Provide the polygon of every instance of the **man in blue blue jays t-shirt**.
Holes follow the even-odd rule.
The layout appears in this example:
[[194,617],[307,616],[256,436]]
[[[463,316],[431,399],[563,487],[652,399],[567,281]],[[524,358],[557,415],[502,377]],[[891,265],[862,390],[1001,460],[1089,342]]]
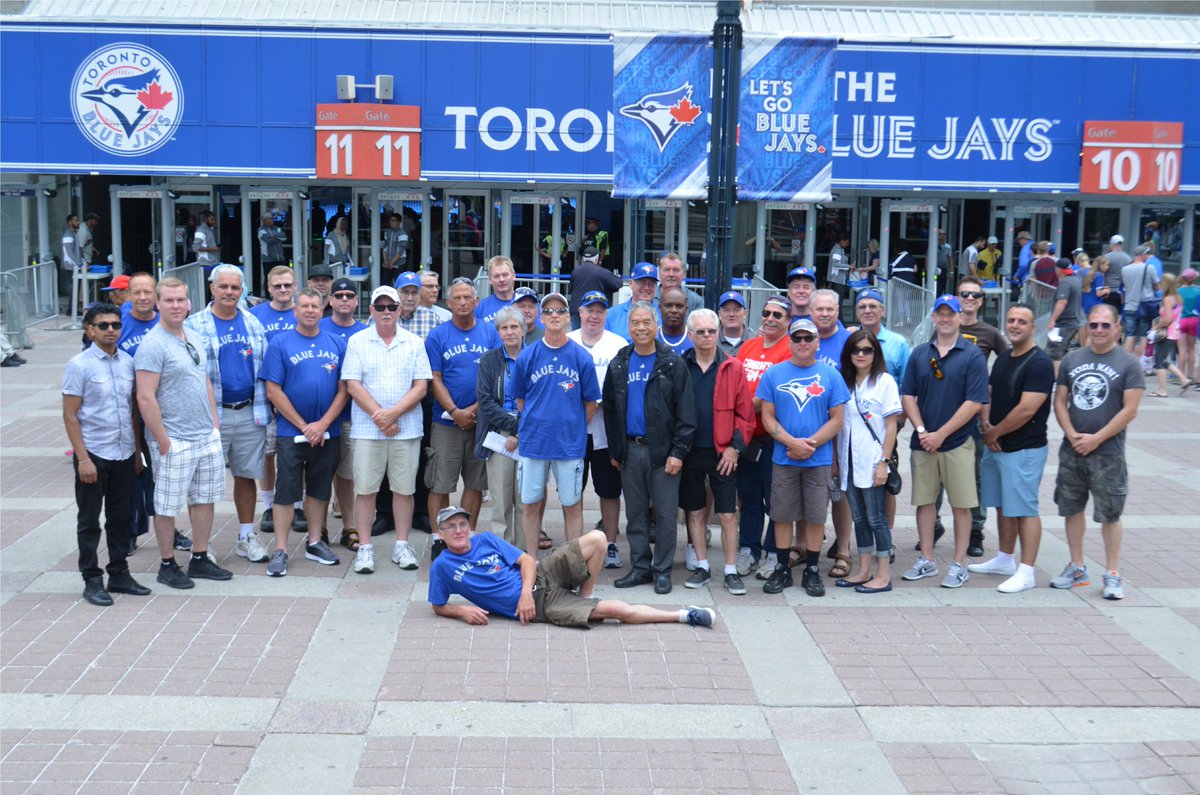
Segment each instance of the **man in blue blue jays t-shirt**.
[[155,279],[150,273],[137,273],[129,278],[129,300],[121,306],[122,329],[117,347],[131,356],[135,355],[146,333],[158,323],[159,318],[156,309]]
[[268,343],[280,332],[296,328],[296,318],[293,306],[293,301],[296,279],[294,272],[290,267],[283,265],[272,268],[267,277],[267,284],[270,297],[269,301],[253,307],[250,311],[263,325]]
[[568,303],[562,293],[550,293],[541,300],[546,335],[520,352],[513,370],[511,395],[516,399],[519,411],[518,442],[519,461],[518,468],[526,549],[537,549],[546,503],[545,493],[550,471],[553,471],[564,515],[565,535],[569,542],[582,534],[582,475],[587,443],[587,425],[597,408],[601,394],[593,360],[587,350],[566,336],[570,325]]
[[502,309],[513,304],[515,296],[515,269],[511,260],[504,256],[495,256],[488,261],[488,274],[491,294],[480,300],[478,305],[475,309],[475,317],[487,324],[492,324],[497,313]]

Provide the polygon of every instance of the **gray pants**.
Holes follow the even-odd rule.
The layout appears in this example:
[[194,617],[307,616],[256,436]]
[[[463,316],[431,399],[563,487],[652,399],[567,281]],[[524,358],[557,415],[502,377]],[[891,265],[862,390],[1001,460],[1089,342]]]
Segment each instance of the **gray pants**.
[[[621,468],[622,490],[625,502],[626,527],[631,559],[631,573],[643,574],[649,571],[657,575],[670,572],[676,551],[678,498],[680,475],[667,476],[662,466],[652,466],[647,446],[637,444],[630,440],[627,444],[627,456]],[[652,559],[647,518],[652,503],[655,516],[656,534]]]

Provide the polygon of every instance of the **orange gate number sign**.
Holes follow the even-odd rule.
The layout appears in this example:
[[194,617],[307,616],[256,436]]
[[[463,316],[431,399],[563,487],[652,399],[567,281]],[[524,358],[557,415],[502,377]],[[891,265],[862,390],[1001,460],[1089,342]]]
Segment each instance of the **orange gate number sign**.
[[316,170],[318,179],[368,180],[375,181],[414,181],[420,177],[420,107],[364,103],[360,104],[321,104],[316,107]]
[[1178,195],[1181,170],[1183,127],[1181,123],[1155,122],[1118,122],[1086,121],[1084,128],[1080,191],[1086,194],[1161,196]]

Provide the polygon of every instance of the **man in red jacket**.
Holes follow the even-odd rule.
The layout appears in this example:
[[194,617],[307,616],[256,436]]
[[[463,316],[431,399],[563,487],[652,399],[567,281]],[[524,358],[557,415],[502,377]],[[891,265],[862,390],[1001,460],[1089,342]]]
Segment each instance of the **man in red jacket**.
[[696,429],[691,450],[684,459],[679,494],[681,508],[686,512],[688,530],[694,557],[694,572],[684,584],[689,588],[700,588],[709,584],[711,577],[707,551],[705,520],[706,495],[705,480],[711,485],[714,510],[720,523],[725,564],[724,585],[731,594],[744,595],[746,589],[737,571],[736,562],[738,547],[736,471],[740,454],[754,434],[755,418],[751,394],[741,362],[718,349],[719,317],[710,309],[697,309],[688,315],[686,329],[694,347],[683,354],[694,390],[696,417]]

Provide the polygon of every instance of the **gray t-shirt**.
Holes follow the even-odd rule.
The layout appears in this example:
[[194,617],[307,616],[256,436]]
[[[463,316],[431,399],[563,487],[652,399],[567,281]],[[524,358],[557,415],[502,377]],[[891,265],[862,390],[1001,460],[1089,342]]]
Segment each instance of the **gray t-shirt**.
[[1082,289],[1079,276],[1073,275],[1061,278],[1056,291],[1055,301],[1066,299],[1066,304],[1058,319],[1058,326],[1065,329],[1079,328],[1083,320],[1081,304]]
[[148,331],[134,358],[134,370],[157,373],[161,376],[156,395],[165,429],[169,439],[195,441],[206,439],[214,432],[215,422],[208,396],[208,381],[205,348],[200,336],[189,329],[185,329],[187,344],[169,332],[161,324]]
[[1114,250],[1108,254],[1110,266],[1105,278],[1105,286],[1112,290],[1120,291],[1122,284],[1122,272],[1124,267],[1131,264],[1132,260],[1131,256],[1123,250]]
[[[1069,389],[1068,408],[1070,420],[1074,428],[1081,433],[1096,433],[1109,423],[1124,406],[1124,391],[1128,389],[1145,389],[1145,379],[1140,363],[1133,355],[1116,346],[1105,354],[1095,354],[1090,346],[1068,353],[1061,361],[1057,382],[1060,387]],[[1124,430],[1102,443],[1092,455],[1125,455]]]
[[1155,284],[1157,276],[1153,267],[1148,262],[1127,265],[1122,270],[1122,279],[1125,294],[1123,308],[1123,312],[1131,312],[1137,309],[1140,301],[1155,299]]

